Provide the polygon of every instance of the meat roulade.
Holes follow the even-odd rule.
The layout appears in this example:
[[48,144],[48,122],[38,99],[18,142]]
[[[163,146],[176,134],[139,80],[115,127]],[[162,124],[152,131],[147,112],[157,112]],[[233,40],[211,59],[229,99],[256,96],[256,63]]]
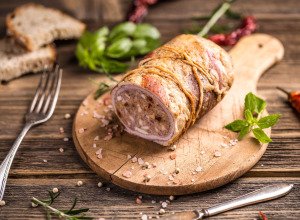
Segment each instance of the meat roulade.
[[165,146],[171,145],[192,125],[201,117],[214,107],[224,96],[231,86],[233,79],[233,69],[230,57],[226,51],[210,41],[195,35],[179,35],[164,45],[158,48],[146,56],[139,64],[138,68],[128,72],[112,91],[112,103],[116,114],[128,133],[150,140]]

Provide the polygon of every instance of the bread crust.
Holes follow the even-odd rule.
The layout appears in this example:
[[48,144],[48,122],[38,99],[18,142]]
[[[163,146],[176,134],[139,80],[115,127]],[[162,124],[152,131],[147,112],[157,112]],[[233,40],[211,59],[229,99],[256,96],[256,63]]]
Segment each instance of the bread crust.
[[51,42],[46,42],[45,41],[43,45],[35,45],[32,39],[30,36],[18,30],[17,29],[14,24],[13,19],[17,16],[23,11],[21,10],[26,10],[27,8],[36,7],[36,8],[52,10],[54,12],[56,12],[63,16],[76,20],[80,26],[79,28],[82,34],[86,30],[86,25],[77,19],[74,18],[64,13],[59,10],[52,8],[45,7],[42,5],[34,3],[28,3],[23,5],[16,8],[15,9],[12,13],[10,13],[6,16],[6,20],[7,34],[12,36],[19,42],[28,50],[31,51],[36,50],[42,46],[50,43],[59,38],[53,36],[53,37]]

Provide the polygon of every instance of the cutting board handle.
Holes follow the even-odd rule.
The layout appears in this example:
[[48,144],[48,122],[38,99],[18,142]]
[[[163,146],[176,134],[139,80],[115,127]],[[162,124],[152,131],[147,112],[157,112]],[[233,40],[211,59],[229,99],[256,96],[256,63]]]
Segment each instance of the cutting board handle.
[[256,89],[257,82],[261,75],[268,69],[283,58],[284,52],[284,48],[281,42],[276,38],[272,36],[265,34],[254,34],[249,36],[243,37],[229,52],[231,56],[234,61],[234,68],[240,70],[237,72],[235,72],[235,81],[241,82],[242,80],[243,85],[241,89],[251,91],[255,91]]

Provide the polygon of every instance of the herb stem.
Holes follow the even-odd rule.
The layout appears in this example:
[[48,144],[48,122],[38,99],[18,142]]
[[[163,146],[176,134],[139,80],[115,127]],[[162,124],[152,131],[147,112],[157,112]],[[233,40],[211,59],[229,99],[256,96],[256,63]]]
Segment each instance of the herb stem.
[[283,92],[288,95],[289,95],[289,92],[284,89],[280,87],[276,87],[277,89]]
[[66,214],[56,209],[41,201],[34,197],[32,197],[32,202],[35,202],[33,203],[38,204],[42,206],[47,210],[54,214],[56,214],[56,215],[65,219],[72,219],[73,217]]
[[230,7],[231,6],[229,2],[224,2],[218,10],[214,13],[206,24],[203,28],[197,35],[203,37],[208,34],[208,33],[210,30],[215,24],[225,13]]

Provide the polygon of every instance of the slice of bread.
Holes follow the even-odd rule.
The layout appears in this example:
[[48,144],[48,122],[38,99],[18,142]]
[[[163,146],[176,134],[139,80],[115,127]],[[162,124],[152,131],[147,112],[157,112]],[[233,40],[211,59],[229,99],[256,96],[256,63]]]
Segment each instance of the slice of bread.
[[29,52],[15,42],[15,40],[10,38],[5,38],[0,40],[0,81],[8,81],[14,78],[16,78],[26,73],[31,72],[37,72],[47,68],[50,68],[53,64],[56,58],[56,53],[55,48],[51,45],[46,46],[39,49],[35,51]]
[[50,8],[47,8],[41,5],[32,3],[29,3],[16,8],[12,13],[7,15],[6,20],[7,31],[8,35],[11,35],[24,45],[27,49],[31,51],[39,49],[42,46],[50,43],[58,39],[76,39],[80,37],[84,31],[86,27],[84,23],[65,14],[58,10]]

